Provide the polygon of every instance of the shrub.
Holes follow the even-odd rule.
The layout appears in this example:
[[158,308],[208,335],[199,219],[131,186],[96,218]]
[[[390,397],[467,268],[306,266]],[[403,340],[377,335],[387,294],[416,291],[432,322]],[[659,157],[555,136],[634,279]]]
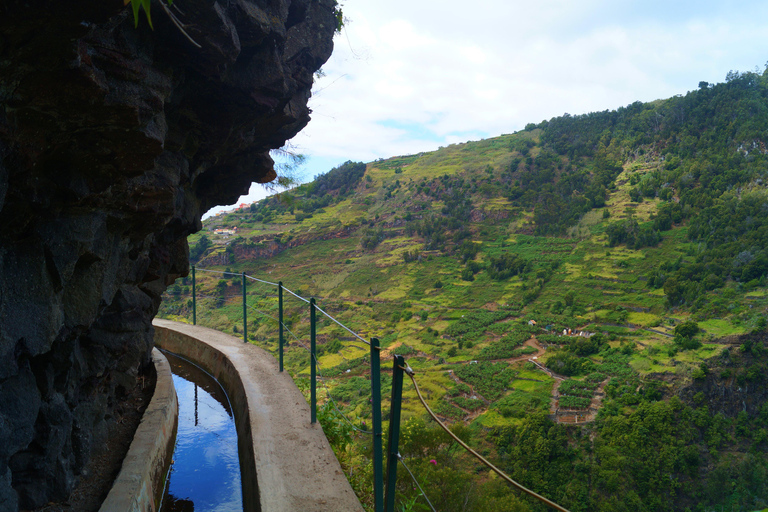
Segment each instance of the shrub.
[[488,400],[497,400],[502,394],[516,373],[505,363],[497,363],[482,362],[475,364],[469,364],[458,366],[455,371],[456,375],[461,379],[473,385],[478,392]]
[[471,393],[471,388],[465,384],[460,382],[455,384],[454,387],[449,390],[447,394],[450,396],[458,396],[462,394],[467,394]]
[[522,273],[526,266],[527,262],[516,254],[507,253],[497,257],[490,256],[488,267],[488,274],[491,279],[496,280],[505,280],[511,277]]
[[567,408],[583,409],[588,408],[592,400],[588,398],[575,397],[571,396],[562,396],[559,400],[560,407]]
[[699,333],[700,329],[697,323],[693,321],[689,320],[676,326],[674,330],[676,336],[689,339]]
[[566,395],[582,397],[591,399],[594,394],[594,390],[598,387],[598,383],[596,383],[585,381],[578,381],[569,379],[569,380],[564,381],[560,384],[559,391],[561,395]]
[[537,411],[546,410],[548,403],[540,397],[533,394],[518,391],[514,391],[509,395],[501,399],[494,404],[492,408],[497,410],[500,414],[506,418],[523,418]]
[[416,350],[412,347],[405,345],[400,345],[400,346],[394,349],[393,353],[397,355],[408,356],[406,355],[411,355],[416,353]]
[[586,360],[583,359],[566,352],[560,351],[549,357],[546,363],[547,367],[554,372],[562,375],[571,376],[578,375],[584,373],[586,369]]
[[465,410],[474,411],[484,408],[485,404],[482,400],[463,397],[457,397],[453,399],[454,403]]
[[434,408],[435,413],[442,416],[455,419],[459,419],[465,416],[465,412],[458,408],[449,402],[444,400],[440,400]]
[[525,342],[529,336],[527,333],[511,333],[499,340],[491,343],[490,345],[483,348],[478,356],[478,359],[503,359],[513,357],[527,353],[537,352],[530,347],[527,347],[531,351],[525,352],[517,348]]
[[472,339],[479,336],[488,328],[497,321],[502,320],[510,316],[512,312],[509,310],[501,310],[493,312],[482,309],[478,309],[464,314],[461,318],[448,327],[446,334],[453,337],[462,337],[466,339]]

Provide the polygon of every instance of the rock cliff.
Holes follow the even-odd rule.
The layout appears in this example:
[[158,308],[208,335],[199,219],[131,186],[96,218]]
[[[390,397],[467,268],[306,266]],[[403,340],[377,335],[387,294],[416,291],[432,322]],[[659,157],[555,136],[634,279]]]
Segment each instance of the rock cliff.
[[704,365],[707,370],[677,392],[682,400],[694,407],[707,406],[712,415],[720,414],[730,418],[736,418],[742,410],[752,417],[760,415],[764,406],[768,401],[768,383],[765,377],[768,366],[768,333],[753,333],[733,337],[731,346],[719,355],[707,360]]
[[192,45],[155,3],[152,31],[142,16],[138,29],[122,1],[3,0],[0,19],[0,511],[36,507],[68,495],[93,450],[106,442],[105,433],[121,397],[148,364],[153,335],[151,325],[162,291],[188,268],[186,236],[200,228],[200,215],[213,205],[233,203],[254,181],[267,182],[275,177],[269,153],[306,126],[313,74],[330,56],[335,25],[334,0],[175,0],[174,11],[200,49]]

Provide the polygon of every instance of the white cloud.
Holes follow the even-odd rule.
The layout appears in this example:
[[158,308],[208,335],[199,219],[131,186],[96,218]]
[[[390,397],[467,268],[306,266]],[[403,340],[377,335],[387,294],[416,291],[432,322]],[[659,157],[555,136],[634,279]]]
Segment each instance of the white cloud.
[[[737,4],[704,0],[695,3],[652,0],[619,2],[604,0],[523,2],[519,0],[478,0],[471,4],[449,0],[391,1],[357,0],[343,4],[343,10],[350,21],[336,41],[335,53],[324,67],[326,76],[318,81],[310,104],[314,111],[312,123],[295,139],[301,150],[319,162],[372,159],[435,149],[450,142],[509,133],[523,128],[527,124],[567,113],[576,114],[617,108],[635,101],[649,101],[695,90],[699,81],[720,82],[730,69],[749,70],[767,61],[768,33],[761,22],[768,16],[768,6],[753,0]],[[310,176],[330,169],[310,168]]]
[[460,55],[466,59],[470,64],[482,64],[486,62],[487,56],[483,49],[475,45],[470,46],[462,47],[459,50]]
[[416,48],[429,46],[433,44],[433,40],[418,31],[407,21],[401,19],[397,19],[382,26],[379,32],[382,43],[393,50],[399,52],[407,51]]

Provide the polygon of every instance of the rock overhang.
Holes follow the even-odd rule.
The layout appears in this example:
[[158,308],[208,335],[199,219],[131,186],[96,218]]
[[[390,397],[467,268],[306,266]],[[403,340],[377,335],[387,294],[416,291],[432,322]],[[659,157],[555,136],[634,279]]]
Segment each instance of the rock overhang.
[[123,2],[7,1],[0,22],[0,288],[0,393],[14,396],[0,403],[0,510],[36,506],[68,495],[89,454],[104,444],[115,404],[150,362],[153,318],[165,287],[188,271],[187,235],[201,228],[200,216],[213,205],[231,203],[253,183],[275,178],[270,152],[307,125],[312,76],[330,55],[335,21],[333,0],[240,0],[224,3],[201,0],[175,1],[187,33],[203,47],[197,50],[157,6],[153,10],[153,31],[142,17],[138,29]]

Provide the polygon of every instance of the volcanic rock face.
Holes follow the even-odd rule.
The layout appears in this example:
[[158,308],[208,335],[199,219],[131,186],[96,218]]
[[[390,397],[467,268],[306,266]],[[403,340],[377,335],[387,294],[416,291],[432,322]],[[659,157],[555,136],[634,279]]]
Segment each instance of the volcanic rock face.
[[152,31],[142,16],[138,29],[122,1],[3,0],[0,15],[0,511],[36,507],[69,494],[91,452],[105,442],[106,427],[121,396],[148,364],[152,340],[151,318],[156,313],[162,291],[177,277],[188,273],[186,236],[200,228],[200,215],[213,205],[233,203],[254,181],[265,182],[275,177],[269,152],[297,133],[310,120],[307,105],[314,73],[330,55],[335,24],[333,0],[175,0],[175,12],[200,49],[186,39],[155,2]]

